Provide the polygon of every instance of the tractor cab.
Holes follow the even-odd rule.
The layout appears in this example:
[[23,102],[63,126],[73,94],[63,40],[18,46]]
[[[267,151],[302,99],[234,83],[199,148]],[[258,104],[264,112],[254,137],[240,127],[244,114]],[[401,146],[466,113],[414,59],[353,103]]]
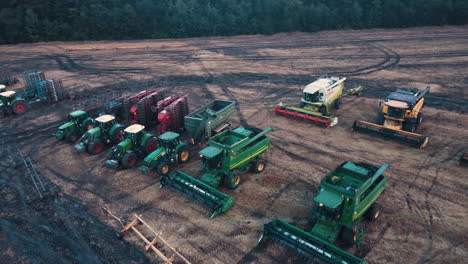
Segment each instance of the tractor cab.
[[126,139],[130,139],[134,144],[134,145],[138,145],[139,140],[139,136],[143,134],[144,133],[139,133],[143,131],[144,131],[145,126],[139,124],[135,124],[128,127],[124,130],[125,137]]
[[173,132],[167,132],[159,136],[159,144],[160,146],[165,148],[167,150],[166,151],[170,152],[174,150],[176,150],[176,148],[180,142],[179,142],[178,138],[180,137],[180,134]]
[[223,157],[222,152],[223,154],[223,150],[219,148],[211,146],[208,146],[199,152],[200,157],[202,158],[203,166],[204,170],[207,171],[212,170],[221,169],[222,165]]
[[84,120],[88,118],[86,111],[78,110],[73,112],[68,115],[68,120],[72,122],[76,122],[77,124],[81,124],[85,121]]
[[11,100],[15,98],[16,96],[16,92],[14,91],[5,91],[0,93],[0,98],[4,99],[5,100]]
[[105,131],[107,131],[111,129],[115,124],[115,117],[111,115],[102,115],[95,119],[95,122],[96,120],[98,126]]

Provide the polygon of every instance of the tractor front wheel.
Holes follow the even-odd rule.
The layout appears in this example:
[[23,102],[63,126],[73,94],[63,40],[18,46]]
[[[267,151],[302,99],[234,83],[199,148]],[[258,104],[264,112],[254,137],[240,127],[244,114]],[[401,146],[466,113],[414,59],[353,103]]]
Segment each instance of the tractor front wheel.
[[352,229],[344,228],[342,230],[342,239],[346,244],[350,245],[354,244],[357,240],[357,236],[353,231]]
[[12,107],[13,107],[13,112],[16,114],[21,114],[25,112],[26,112],[27,108],[27,104],[24,100],[20,100],[16,102],[15,102]]
[[254,163],[253,170],[255,173],[259,173],[263,172],[266,167],[266,163],[265,160],[261,159],[257,159]]
[[224,178],[224,184],[227,188],[231,189],[235,189],[239,186],[242,181],[241,173],[239,172],[234,172],[232,177],[230,177],[225,175]]
[[103,142],[99,140],[95,140],[89,144],[87,148],[88,152],[89,153],[93,155],[99,154],[103,150],[104,146]]
[[178,155],[179,159],[179,163],[185,163],[189,160],[190,156],[190,152],[188,148],[189,147],[182,147],[179,152]]
[[123,167],[126,169],[132,168],[136,165],[138,158],[136,154],[132,152],[124,154],[124,155],[121,162]]
[[65,135],[65,139],[67,142],[71,142],[72,143],[76,141],[78,137],[78,136],[75,132],[71,131],[67,132]]
[[373,204],[370,208],[367,213],[367,217],[369,220],[374,221],[376,220],[380,217],[381,213],[381,206],[378,204]]
[[158,174],[162,176],[168,175],[171,169],[170,163],[163,161],[158,164],[156,169]]

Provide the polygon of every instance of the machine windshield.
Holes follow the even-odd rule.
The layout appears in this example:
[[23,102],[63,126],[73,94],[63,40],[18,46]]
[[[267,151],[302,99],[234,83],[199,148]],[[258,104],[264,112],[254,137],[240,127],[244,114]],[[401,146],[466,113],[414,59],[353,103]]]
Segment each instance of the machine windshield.
[[398,118],[402,118],[404,117],[405,109],[392,107],[389,107],[388,110],[387,115],[391,117]]
[[319,91],[316,92],[312,94],[308,93],[304,93],[304,100],[310,102],[319,102],[320,98]]
[[203,157],[203,161],[208,167],[209,168],[213,169],[220,166],[221,164],[221,159],[222,155],[217,155],[217,156],[210,158]]
[[341,216],[340,214],[342,205],[340,205],[336,208],[334,208],[334,209],[321,204],[315,203],[315,209],[318,214],[319,215],[323,216],[328,219],[331,220],[339,219]]

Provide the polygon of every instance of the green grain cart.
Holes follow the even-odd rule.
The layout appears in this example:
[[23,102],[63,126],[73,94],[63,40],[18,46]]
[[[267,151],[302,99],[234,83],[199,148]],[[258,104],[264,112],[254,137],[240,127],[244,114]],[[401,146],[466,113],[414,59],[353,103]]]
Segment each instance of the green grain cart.
[[194,178],[180,171],[177,171],[169,175],[163,175],[161,181],[161,187],[170,185],[208,204],[209,206],[214,208],[211,218],[221,213],[225,212],[235,203],[234,199],[216,189],[222,184],[231,189],[237,188],[242,180],[242,174],[250,170],[259,173],[265,169],[266,164],[265,160],[261,158],[270,146],[270,141],[266,134],[272,129],[270,128],[263,130],[256,128],[249,128],[239,127],[233,130],[224,131],[210,139],[208,146],[199,152],[202,159],[204,173],[200,180]]
[[134,167],[137,163],[139,159],[143,158],[156,149],[158,145],[158,140],[154,135],[149,133],[144,130],[145,126],[139,124],[135,124],[128,127],[124,130],[124,140],[119,143],[118,145],[114,146],[108,154],[108,159],[105,163],[105,166],[111,168],[117,168],[120,166],[126,169]]
[[177,163],[186,163],[190,157],[190,153],[189,146],[185,143],[179,140],[180,134],[173,132],[167,132],[158,137],[159,148],[152,152],[144,159],[143,164],[140,168],[140,171],[144,174],[149,174],[151,170],[156,170],[159,175],[167,175],[171,170],[173,165]]
[[348,161],[342,164],[322,180],[319,187],[313,203],[311,219],[314,228],[309,232],[305,231],[278,219],[264,225],[263,233],[259,240],[259,244],[268,236],[308,257],[317,258],[328,263],[339,263],[344,264],[365,263],[365,261],[347,252],[336,247],[332,244],[339,237],[346,242],[351,244],[360,245],[363,233],[361,221],[365,218],[375,221],[380,215],[381,207],[374,202],[386,188],[387,178],[382,174],[389,165],[385,164],[379,168],[365,163],[353,163]]
[[221,100],[216,99],[206,105],[201,107],[184,117],[184,121],[185,129],[188,133],[192,144],[203,142],[210,139],[214,135],[230,128],[230,123],[226,121],[236,113],[235,101]]
[[123,130],[124,126],[117,123],[114,116],[110,115],[102,115],[95,119],[95,126],[93,129],[89,130],[83,134],[79,141],[75,146],[76,151],[81,152],[89,151],[87,152],[94,155],[99,153],[103,150],[105,145],[114,144],[118,144],[123,138]]

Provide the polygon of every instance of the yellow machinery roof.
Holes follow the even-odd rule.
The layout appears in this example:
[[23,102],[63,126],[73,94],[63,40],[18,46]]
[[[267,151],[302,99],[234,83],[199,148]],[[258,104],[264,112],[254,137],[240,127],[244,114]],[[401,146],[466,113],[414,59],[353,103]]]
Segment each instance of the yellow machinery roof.
[[115,117],[111,115],[101,115],[103,116],[98,116],[100,117],[96,118],[96,121],[103,123],[105,123],[111,121],[115,119]]
[[8,91],[0,93],[0,96],[7,97],[9,97],[15,94],[17,92],[13,91]]
[[137,133],[144,129],[146,127],[144,126],[139,124],[136,124],[132,125],[126,128],[124,131],[130,133]]
[[407,103],[399,101],[394,100],[390,100],[390,101],[385,102],[386,105],[390,107],[397,108],[405,109],[409,107],[409,105]]

